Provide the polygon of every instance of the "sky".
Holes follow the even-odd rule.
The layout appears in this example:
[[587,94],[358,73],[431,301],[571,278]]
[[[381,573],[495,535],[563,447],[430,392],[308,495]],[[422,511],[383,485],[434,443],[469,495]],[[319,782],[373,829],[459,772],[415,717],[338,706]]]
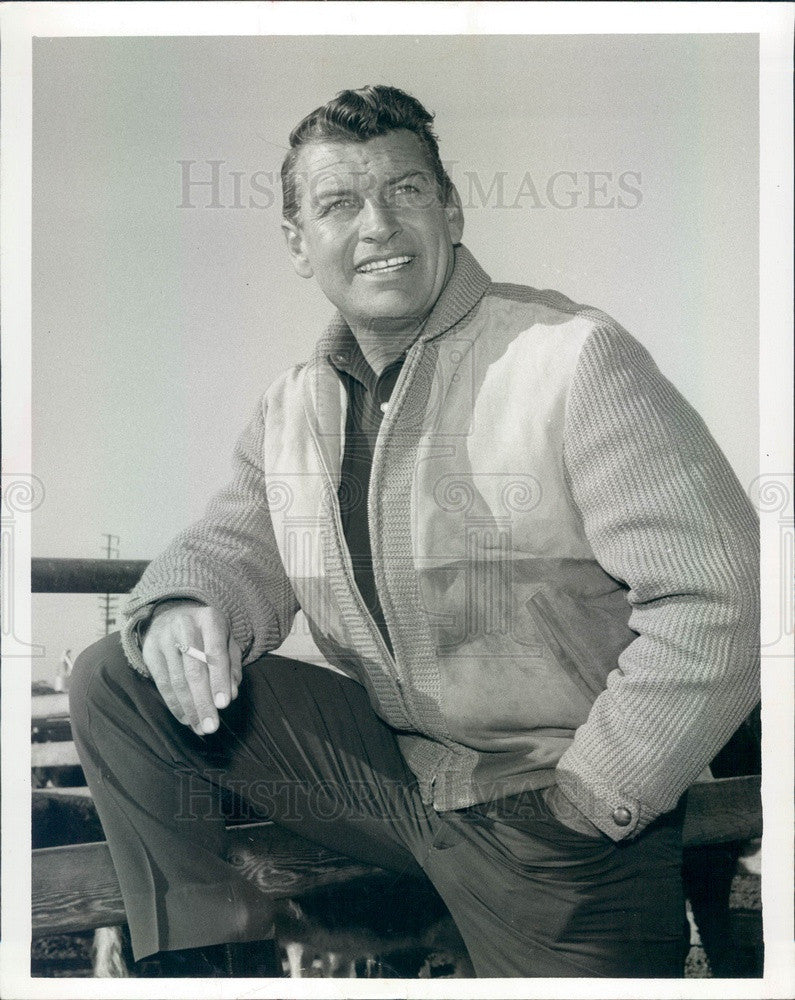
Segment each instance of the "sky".
[[[235,438],[275,375],[307,356],[331,311],[317,287],[295,276],[283,245],[277,177],[290,129],[302,116],[343,88],[381,82],[402,86],[435,112],[441,152],[466,208],[464,241],[494,279],[554,289],[607,311],[650,349],[658,364],[702,415],[747,490],[758,473],[758,181],[757,45],[753,35],[492,36],[109,38],[36,38],[33,44],[33,470],[46,492],[33,520],[33,556],[99,557],[105,531],[119,536],[121,558],[151,558],[184,526],[200,515],[210,494],[226,480]],[[93,595],[33,595],[33,640],[44,648],[34,661],[33,678],[51,678],[63,649],[79,650],[100,635],[99,600]]]

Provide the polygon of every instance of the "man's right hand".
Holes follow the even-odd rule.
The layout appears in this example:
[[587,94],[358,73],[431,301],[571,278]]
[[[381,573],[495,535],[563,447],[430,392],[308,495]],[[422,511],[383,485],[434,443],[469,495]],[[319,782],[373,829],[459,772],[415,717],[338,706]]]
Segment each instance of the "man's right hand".
[[[226,707],[237,695],[242,676],[240,647],[231,635],[226,618],[218,609],[189,600],[177,600],[159,603],[153,613],[142,647],[143,660],[167,706],[177,719],[199,735],[211,734],[219,727],[218,709]],[[192,647],[205,653],[208,663],[180,651],[179,646]]]

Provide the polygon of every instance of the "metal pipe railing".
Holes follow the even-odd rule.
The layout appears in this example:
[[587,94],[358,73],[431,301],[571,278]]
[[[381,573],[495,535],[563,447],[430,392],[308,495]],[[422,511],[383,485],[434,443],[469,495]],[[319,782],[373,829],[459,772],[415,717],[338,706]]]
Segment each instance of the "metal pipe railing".
[[148,564],[147,560],[46,558],[32,558],[31,563],[31,592],[36,593],[89,593],[102,594],[127,593],[137,583]]

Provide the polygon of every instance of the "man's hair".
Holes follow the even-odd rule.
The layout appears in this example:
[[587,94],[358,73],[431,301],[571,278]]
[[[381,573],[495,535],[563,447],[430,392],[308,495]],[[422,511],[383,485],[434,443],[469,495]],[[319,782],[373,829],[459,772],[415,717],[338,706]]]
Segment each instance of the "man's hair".
[[416,98],[397,88],[383,85],[376,85],[341,92],[332,100],[307,115],[292,131],[289,138],[290,148],[283,162],[281,173],[284,219],[295,222],[299,212],[296,166],[302,147],[314,142],[363,142],[399,129],[411,131],[418,137],[424,148],[439,188],[441,198],[445,203],[452,188],[452,183],[445,170],[440,158],[437,137],[432,129],[434,118]]

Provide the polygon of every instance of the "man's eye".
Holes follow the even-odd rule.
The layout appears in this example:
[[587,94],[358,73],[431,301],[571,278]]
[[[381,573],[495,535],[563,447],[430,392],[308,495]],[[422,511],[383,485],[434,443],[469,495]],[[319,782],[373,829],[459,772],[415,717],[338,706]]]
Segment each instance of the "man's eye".
[[407,182],[398,185],[394,188],[390,199],[394,204],[414,209],[427,207],[434,195],[423,186]]
[[323,208],[323,214],[331,213],[353,208],[355,205],[353,199],[345,198],[341,198],[326,204]]

